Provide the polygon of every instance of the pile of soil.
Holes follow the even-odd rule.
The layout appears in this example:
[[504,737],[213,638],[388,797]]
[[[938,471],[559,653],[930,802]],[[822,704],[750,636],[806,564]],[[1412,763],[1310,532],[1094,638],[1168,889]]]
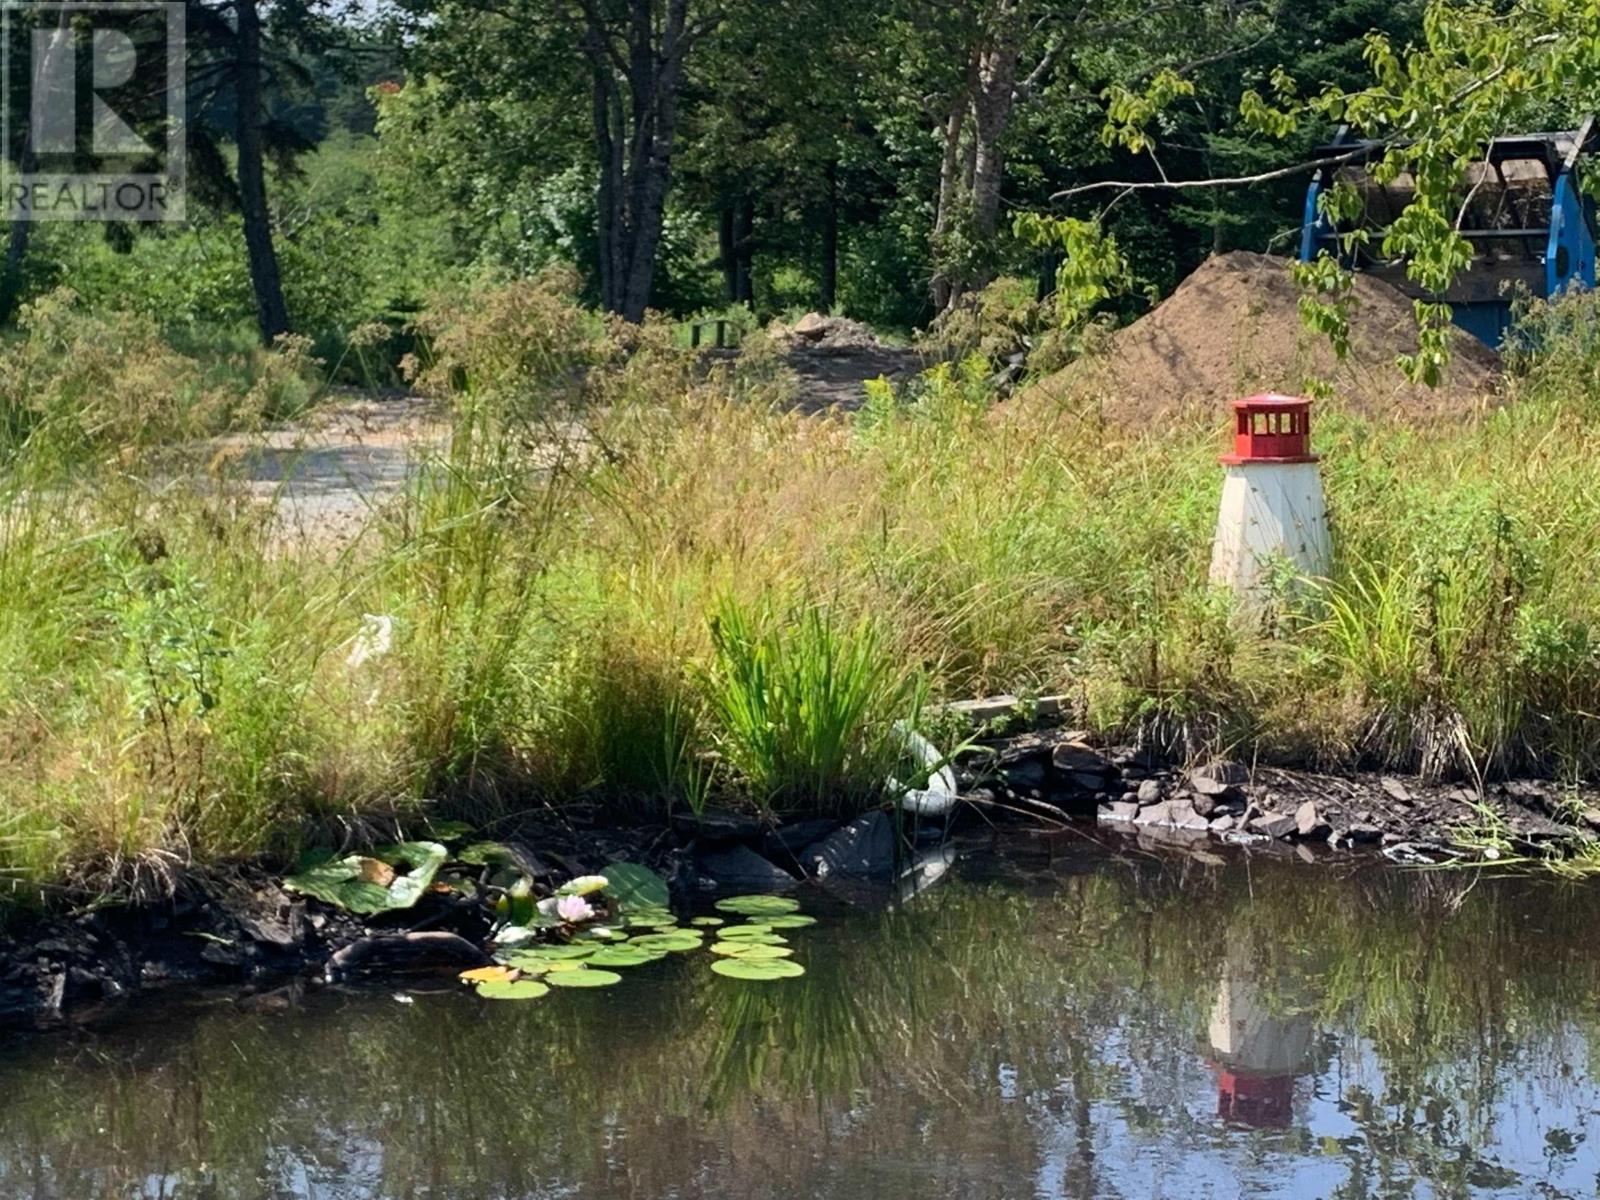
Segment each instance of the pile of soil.
[[785,347],[793,350],[847,352],[882,349],[882,345],[873,329],[864,323],[847,318],[810,312],[790,327],[776,322],[769,331],[773,339]]
[[1284,259],[1242,251],[1211,257],[1152,312],[1111,336],[1103,351],[1086,357],[1027,390],[1035,396],[1099,402],[1109,418],[1163,415],[1187,408],[1218,408],[1233,400],[1266,390],[1303,395],[1309,378],[1327,382],[1341,405],[1370,416],[1446,417],[1472,412],[1493,402],[1500,365],[1497,353],[1461,330],[1454,332],[1451,363],[1438,389],[1410,385],[1394,363],[1397,355],[1417,350],[1413,302],[1396,288],[1365,275],[1355,276],[1350,355],[1340,361],[1326,337],[1306,329],[1297,309],[1300,293]]

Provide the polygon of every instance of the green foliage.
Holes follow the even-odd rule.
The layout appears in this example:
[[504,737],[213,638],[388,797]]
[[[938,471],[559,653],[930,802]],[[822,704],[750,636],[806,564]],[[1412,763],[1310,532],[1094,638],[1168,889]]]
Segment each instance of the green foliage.
[[898,755],[891,723],[899,719],[915,720],[920,706],[922,681],[896,661],[887,638],[869,616],[847,625],[836,613],[816,604],[800,605],[781,617],[769,602],[750,607],[728,597],[715,610],[711,634],[715,658],[705,680],[710,706],[717,718],[728,759],[764,807],[848,809],[866,801],[881,789]]

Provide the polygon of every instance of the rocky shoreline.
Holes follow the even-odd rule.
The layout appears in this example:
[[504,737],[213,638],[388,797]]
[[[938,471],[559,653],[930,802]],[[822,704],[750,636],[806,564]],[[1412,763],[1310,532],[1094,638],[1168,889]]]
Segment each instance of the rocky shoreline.
[[[647,864],[669,880],[675,905],[687,909],[720,892],[783,891],[811,884],[844,903],[873,905],[900,902],[938,880],[955,859],[954,843],[993,827],[1048,828],[1119,845],[1193,853],[1208,845],[1239,847],[1244,852],[1294,852],[1311,861],[1327,855],[1381,854],[1400,863],[1491,862],[1498,858],[1571,853],[1600,840],[1600,796],[1534,780],[1503,782],[1478,790],[1382,774],[1337,776],[1226,761],[1180,764],[1135,747],[1098,746],[1071,729],[1036,729],[1019,735],[984,739],[962,752],[957,764],[962,800],[945,818],[915,820],[884,809],[850,820],[820,817],[774,825],[736,812],[682,813],[669,824],[618,829],[600,811],[575,808],[508,841],[544,890],[622,859]],[[0,1026],[45,1025],[84,1018],[152,989],[219,985],[249,991],[294,979],[326,982],[458,969],[484,962],[492,925],[482,907],[439,900],[366,920],[284,889],[276,876],[255,868],[189,879],[181,893],[164,903],[33,917],[0,940]]]
[[1135,747],[1097,747],[1080,731],[1044,731],[985,742],[963,757],[963,782],[969,799],[990,799],[1009,809],[1047,813],[1182,844],[1216,841],[1245,846],[1272,843],[1312,844],[1331,849],[1370,845],[1398,862],[1425,863],[1453,859],[1492,861],[1509,853],[1541,857],[1600,843],[1600,792],[1567,789],[1546,780],[1518,779],[1486,783],[1483,788],[1377,773],[1328,774],[1222,760],[1182,765]]

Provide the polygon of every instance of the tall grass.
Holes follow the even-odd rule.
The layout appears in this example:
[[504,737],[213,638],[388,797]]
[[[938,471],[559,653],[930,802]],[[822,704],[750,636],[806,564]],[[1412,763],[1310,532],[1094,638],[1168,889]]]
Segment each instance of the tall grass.
[[[553,276],[448,300],[423,323],[412,377],[452,411],[453,439],[353,540],[285,539],[267,512],[206,464],[205,434],[257,423],[275,407],[248,399],[258,380],[308,379],[290,351],[226,378],[127,319],[52,301],[0,353],[0,412],[5,414],[0,543],[0,866],[16,897],[162,887],[191,865],[290,855],[305,840],[363,840],[450,813],[505,831],[532,812],[584,799],[636,818],[717,802],[837,812],[872,802],[892,764],[892,722],[915,716],[923,696],[1063,692],[1088,727],[1194,754],[1226,749],[1269,759],[1479,775],[1524,769],[1592,779],[1600,746],[1600,493],[1590,485],[1600,443],[1588,381],[1600,376],[1590,299],[1553,305],[1500,410],[1429,428],[1365,420],[1323,405],[1318,427],[1337,545],[1332,577],[1288,594],[1268,628],[1243,627],[1205,578],[1220,481],[1212,421],[1130,430],[1049,398],[995,402],[978,372],[945,368],[902,390],[880,387],[861,418],[813,419],[782,410],[796,383],[769,354],[714,370],[676,345],[669,326],[618,327],[583,312]],[[393,648],[360,666],[347,660],[366,613],[391,618]]]
[[888,654],[886,640],[870,615],[846,625],[820,605],[808,604],[781,617],[768,605],[750,607],[725,597],[712,618],[713,663],[704,680],[710,706],[720,723],[724,752],[763,808],[834,811],[855,809],[881,791],[901,754],[895,719],[915,719],[921,707],[921,678]]

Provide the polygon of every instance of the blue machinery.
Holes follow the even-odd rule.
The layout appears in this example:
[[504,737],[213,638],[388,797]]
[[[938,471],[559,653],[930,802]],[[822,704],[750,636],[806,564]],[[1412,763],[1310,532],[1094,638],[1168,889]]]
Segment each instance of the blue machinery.
[[[1302,261],[1311,261],[1324,249],[1353,269],[1383,279],[1411,297],[1451,303],[1456,324],[1492,346],[1499,346],[1512,321],[1511,304],[1520,289],[1544,299],[1573,287],[1596,286],[1596,217],[1594,200],[1582,195],[1574,173],[1581,158],[1596,147],[1593,117],[1576,130],[1497,138],[1463,179],[1461,234],[1473,244],[1473,261],[1443,296],[1429,296],[1406,277],[1404,262],[1382,258],[1381,234],[1411,200],[1414,184],[1407,173],[1386,186],[1375,183],[1367,167],[1384,156],[1386,143],[1351,138],[1345,129],[1318,157],[1354,153],[1348,161],[1320,168],[1307,190],[1300,255]],[[1345,255],[1337,238],[1350,227],[1338,228],[1319,210],[1319,195],[1337,182],[1354,186],[1366,202],[1362,225],[1375,231],[1370,244]]]

